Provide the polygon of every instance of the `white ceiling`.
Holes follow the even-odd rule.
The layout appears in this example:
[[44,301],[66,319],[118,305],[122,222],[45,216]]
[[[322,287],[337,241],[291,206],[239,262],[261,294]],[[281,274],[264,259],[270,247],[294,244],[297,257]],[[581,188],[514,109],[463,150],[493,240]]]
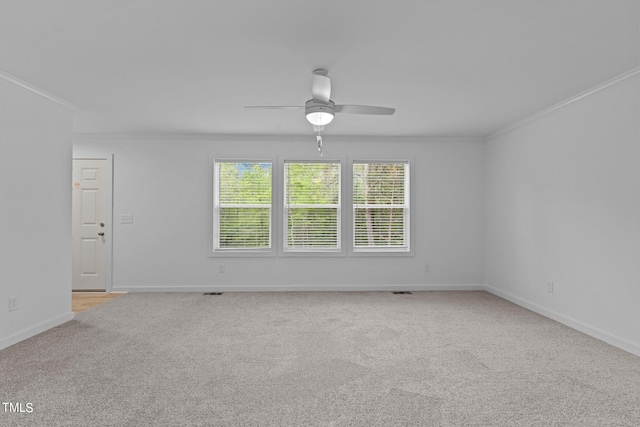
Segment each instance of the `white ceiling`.
[[484,136],[640,65],[640,0],[443,0],[383,1],[361,0],[215,0],[0,0],[0,70],[80,107],[74,126],[76,132],[263,134],[309,134],[313,131],[300,111],[246,110],[243,105],[303,105],[310,95],[313,68],[327,68],[333,84],[332,99],[338,103],[397,107],[394,117],[339,115],[325,130],[328,135]]

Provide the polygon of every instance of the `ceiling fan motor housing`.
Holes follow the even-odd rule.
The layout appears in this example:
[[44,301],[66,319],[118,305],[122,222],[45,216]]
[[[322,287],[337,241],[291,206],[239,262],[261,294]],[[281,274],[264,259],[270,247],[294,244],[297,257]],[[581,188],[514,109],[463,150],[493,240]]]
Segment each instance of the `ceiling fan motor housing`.
[[335,114],[335,103],[331,100],[326,103],[317,100],[311,99],[305,103],[305,114],[316,112],[326,112],[331,114]]

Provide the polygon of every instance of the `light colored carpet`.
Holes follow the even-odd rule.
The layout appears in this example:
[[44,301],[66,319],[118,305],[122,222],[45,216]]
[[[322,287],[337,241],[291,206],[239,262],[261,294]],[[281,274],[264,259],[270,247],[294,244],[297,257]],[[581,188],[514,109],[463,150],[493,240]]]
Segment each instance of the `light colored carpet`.
[[283,292],[279,293],[225,293],[220,296],[204,296],[198,293],[131,293],[78,315],[73,321],[0,351],[0,399],[4,402],[33,402],[33,413],[4,413],[0,405],[0,425],[7,426],[183,426],[471,426],[640,426],[640,358],[623,351],[484,292],[415,292],[411,295],[394,295],[389,292]]

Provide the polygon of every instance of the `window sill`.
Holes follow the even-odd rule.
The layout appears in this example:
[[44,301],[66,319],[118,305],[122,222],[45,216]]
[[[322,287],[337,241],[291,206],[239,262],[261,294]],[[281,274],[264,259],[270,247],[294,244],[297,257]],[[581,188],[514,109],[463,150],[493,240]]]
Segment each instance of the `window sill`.
[[225,258],[234,257],[238,258],[253,257],[273,257],[277,255],[276,251],[271,249],[269,250],[224,250],[210,251],[208,255],[209,258],[216,258],[220,257]]
[[414,256],[413,250],[378,250],[355,250],[351,249],[349,253],[349,257],[409,257]]
[[279,256],[284,257],[345,257],[345,252],[342,250],[294,250],[284,250],[279,253]]

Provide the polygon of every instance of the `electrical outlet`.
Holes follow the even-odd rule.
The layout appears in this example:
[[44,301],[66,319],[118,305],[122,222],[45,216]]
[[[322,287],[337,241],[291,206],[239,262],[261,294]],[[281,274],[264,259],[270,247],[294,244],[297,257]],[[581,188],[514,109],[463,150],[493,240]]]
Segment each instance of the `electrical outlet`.
[[224,273],[225,271],[225,264],[219,264],[219,267],[218,272],[220,273]]
[[122,214],[121,217],[121,224],[133,224],[133,214]]
[[19,306],[19,297],[17,296],[12,296],[14,297],[9,297],[9,311],[13,311],[18,310]]
[[547,292],[549,293],[553,293],[554,291],[554,282],[550,281],[548,282],[547,283]]
[[424,267],[424,272],[430,272],[430,266],[429,264],[425,264]]

